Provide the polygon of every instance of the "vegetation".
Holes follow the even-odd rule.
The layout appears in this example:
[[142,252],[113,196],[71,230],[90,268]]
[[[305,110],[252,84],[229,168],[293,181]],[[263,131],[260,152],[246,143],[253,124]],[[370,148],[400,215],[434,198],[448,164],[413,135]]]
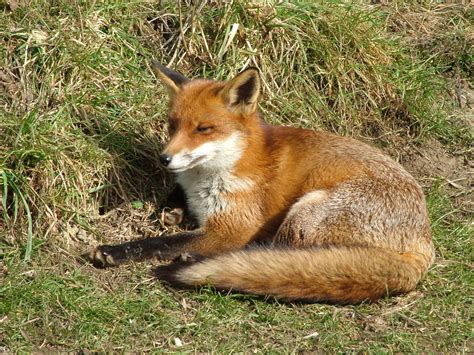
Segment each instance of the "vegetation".
[[[104,351],[116,350],[251,351],[445,351],[472,352],[470,308],[472,283],[472,208],[466,163],[471,153],[469,123],[462,120],[473,103],[465,100],[473,88],[473,6],[407,1],[373,5],[363,2],[324,1],[281,3],[270,6],[257,1],[204,2],[82,2],[35,0],[24,6],[14,0],[0,6],[0,347],[2,351],[63,350]],[[229,78],[246,66],[258,66],[264,83],[262,109],[265,119],[273,123],[324,129],[366,140],[385,149],[418,177],[426,189],[438,255],[437,263],[416,292],[374,304],[345,307],[287,304],[246,296],[221,294],[207,288],[194,293],[170,290],[149,277],[150,264],[134,264],[111,270],[96,270],[75,258],[99,242],[118,242],[145,235],[158,235],[167,228],[162,225],[160,202],[172,183],[157,162],[161,144],[165,141],[166,96],[148,66],[153,57],[191,77]],[[433,164],[416,164],[426,158]]]

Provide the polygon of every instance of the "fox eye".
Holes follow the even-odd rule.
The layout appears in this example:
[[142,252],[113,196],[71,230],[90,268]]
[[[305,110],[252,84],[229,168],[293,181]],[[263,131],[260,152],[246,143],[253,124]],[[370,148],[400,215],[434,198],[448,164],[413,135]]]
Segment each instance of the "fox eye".
[[210,125],[199,125],[196,129],[197,132],[202,133],[211,133],[214,128],[214,126]]

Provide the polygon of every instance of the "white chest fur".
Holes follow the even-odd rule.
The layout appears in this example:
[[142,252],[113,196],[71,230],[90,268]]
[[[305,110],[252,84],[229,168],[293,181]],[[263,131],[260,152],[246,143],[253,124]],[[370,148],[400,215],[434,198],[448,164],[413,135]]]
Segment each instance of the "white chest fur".
[[177,174],[177,180],[184,190],[186,194],[189,207],[191,211],[196,217],[200,225],[204,225],[209,217],[209,216],[227,212],[234,207],[235,194],[242,191],[251,188],[254,184],[253,180],[235,176],[233,172],[236,164],[242,156],[243,150],[245,145],[241,136],[239,133],[233,133],[224,139],[207,142],[190,152],[186,153],[192,161],[199,157],[202,162],[198,165],[186,170],[182,171]]
[[187,197],[188,206],[197,219],[200,225],[204,225],[209,217],[209,216],[228,212],[235,207],[235,194],[241,191],[248,190],[254,185],[253,181],[249,179],[236,177],[228,171],[219,171],[205,170],[198,167],[191,170],[178,174],[178,182],[183,188]]

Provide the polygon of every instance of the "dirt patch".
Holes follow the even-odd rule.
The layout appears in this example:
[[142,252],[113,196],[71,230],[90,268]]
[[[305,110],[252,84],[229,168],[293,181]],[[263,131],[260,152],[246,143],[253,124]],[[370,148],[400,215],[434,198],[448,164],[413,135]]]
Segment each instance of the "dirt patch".
[[150,202],[144,203],[138,207],[133,202],[124,204],[99,217],[92,223],[94,230],[89,230],[82,228],[76,224],[65,224],[63,227],[64,240],[71,240],[74,246],[85,247],[93,247],[99,244],[123,243],[138,238],[159,236],[163,229],[160,220],[159,212],[154,204]]
[[166,221],[169,214],[170,208],[166,207],[163,208],[155,202],[132,201],[125,203],[101,216],[92,221],[90,225],[91,229],[87,229],[72,221],[62,224],[62,240],[67,250],[72,250],[72,255],[82,255],[88,252],[98,245],[107,244],[119,244],[133,240],[151,237],[157,237],[163,234],[175,233],[181,231],[195,229],[197,226],[194,220],[189,214],[185,214],[183,222],[178,225],[169,225]]
[[[434,138],[427,139],[420,144],[415,144],[404,137],[391,136],[391,145],[385,148],[386,153],[398,161],[421,183],[425,190],[429,190],[433,184],[441,179],[446,192],[452,199],[456,208],[466,215],[472,214],[474,210],[474,145],[464,144],[454,147],[447,147]],[[456,92],[452,95],[458,102],[459,108],[457,112],[453,112],[453,122],[471,132],[474,128],[474,92],[467,80],[459,79],[456,83]]]
[[463,150],[451,153],[447,151],[440,142],[434,139],[430,139],[420,147],[408,145],[399,149],[398,154],[400,163],[412,174],[416,177],[425,188],[429,188],[437,181],[441,179],[446,192],[452,198],[455,205],[462,212],[468,214],[473,212],[474,208],[474,159],[472,159],[473,152],[471,147]]

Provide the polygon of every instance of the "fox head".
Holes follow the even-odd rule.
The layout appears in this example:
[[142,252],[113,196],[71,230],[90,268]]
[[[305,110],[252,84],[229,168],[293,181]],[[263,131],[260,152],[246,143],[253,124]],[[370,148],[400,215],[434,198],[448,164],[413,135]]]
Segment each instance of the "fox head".
[[190,80],[179,73],[173,71],[153,60],[152,66],[159,79],[166,88],[170,97],[170,106],[168,120],[169,141],[160,156],[161,161],[171,172],[182,172],[197,167],[212,169],[222,169],[231,168],[240,158],[246,146],[252,125],[258,122],[257,113],[257,104],[260,91],[260,81],[258,71],[253,68],[246,69],[228,82],[224,82],[202,79]]

